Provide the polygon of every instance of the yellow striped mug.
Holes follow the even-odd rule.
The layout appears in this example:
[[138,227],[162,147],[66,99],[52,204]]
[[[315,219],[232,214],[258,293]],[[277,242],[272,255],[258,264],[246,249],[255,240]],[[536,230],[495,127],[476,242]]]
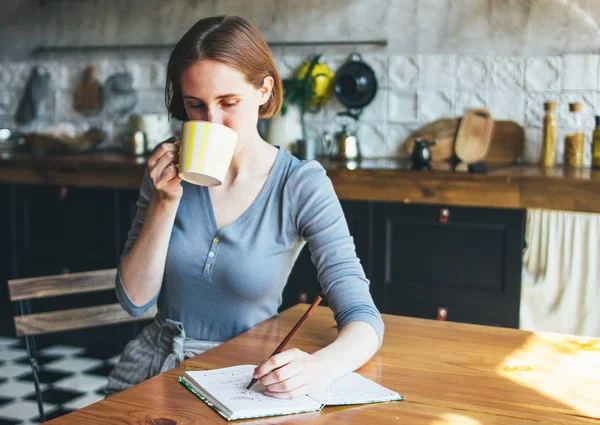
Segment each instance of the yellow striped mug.
[[223,125],[205,121],[187,121],[183,123],[180,149],[179,166],[179,177],[190,183],[206,186],[220,186],[224,180],[232,159],[237,140],[237,132]]

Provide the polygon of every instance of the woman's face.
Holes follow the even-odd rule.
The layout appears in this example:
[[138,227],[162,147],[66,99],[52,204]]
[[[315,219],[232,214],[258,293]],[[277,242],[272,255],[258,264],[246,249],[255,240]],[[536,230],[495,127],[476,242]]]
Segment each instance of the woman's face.
[[224,125],[238,132],[240,137],[246,134],[252,134],[256,132],[259,106],[267,102],[271,93],[273,82],[272,77],[265,77],[262,87],[256,88],[246,80],[246,76],[234,68],[222,62],[214,60],[201,60],[187,67],[181,74],[181,90],[187,116],[189,120],[201,120],[213,122]]

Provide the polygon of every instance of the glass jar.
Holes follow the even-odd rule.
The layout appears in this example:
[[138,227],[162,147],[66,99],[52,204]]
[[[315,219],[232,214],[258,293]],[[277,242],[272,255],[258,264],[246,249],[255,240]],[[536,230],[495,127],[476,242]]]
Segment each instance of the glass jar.
[[567,167],[578,168],[583,168],[584,147],[585,143],[585,133],[583,132],[582,113],[582,103],[578,102],[569,103],[569,110],[572,115],[572,125],[575,131],[566,135],[564,141],[563,165]]

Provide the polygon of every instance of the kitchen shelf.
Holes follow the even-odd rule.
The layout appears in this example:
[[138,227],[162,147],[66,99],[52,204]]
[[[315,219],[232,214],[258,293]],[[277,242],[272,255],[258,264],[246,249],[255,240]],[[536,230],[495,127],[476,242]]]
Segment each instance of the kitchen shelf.
[[[51,46],[38,46],[31,51],[31,55],[35,56],[46,53],[61,52],[78,52],[101,51],[155,50],[158,49],[172,49],[175,44],[101,44],[99,45],[73,45]],[[368,45],[385,47],[388,43],[388,39],[377,39],[375,40],[343,40],[321,41],[271,41],[266,43],[270,46],[275,47],[321,46],[349,46]]]

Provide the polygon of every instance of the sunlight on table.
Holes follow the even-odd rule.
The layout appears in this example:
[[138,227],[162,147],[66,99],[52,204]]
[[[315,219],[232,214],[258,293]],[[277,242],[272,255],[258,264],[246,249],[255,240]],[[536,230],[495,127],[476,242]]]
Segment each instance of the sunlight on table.
[[589,338],[579,338],[556,334],[537,333],[532,335],[523,346],[507,357],[504,362],[498,365],[498,373],[521,385],[535,390],[550,398],[575,409],[581,413],[596,418],[600,418],[600,340]]

